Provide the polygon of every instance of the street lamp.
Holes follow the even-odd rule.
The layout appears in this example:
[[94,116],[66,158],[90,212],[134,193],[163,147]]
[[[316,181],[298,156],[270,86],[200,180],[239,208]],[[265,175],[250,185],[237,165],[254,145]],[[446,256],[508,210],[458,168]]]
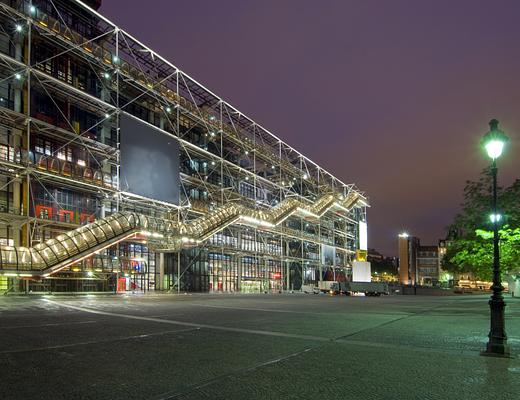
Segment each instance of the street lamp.
[[504,132],[498,129],[498,120],[493,119],[489,122],[490,130],[483,136],[482,143],[492,161],[493,196],[492,203],[492,214],[490,218],[493,225],[493,285],[491,286],[493,293],[489,301],[490,311],[491,316],[489,338],[486,349],[482,354],[484,355],[503,356],[509,356],[510,351],[507,342],[507,336],[505,330],[505,303],[503,299],[502,292],[504,288],[501,283],[500,266],[499,241],[498,228],[501,217],[497,212],[497,159],[502,153],[508,139]]
[[502,215],[500,214],[490,214],[490,221],[494,224],[496,222],[500,222],[502,218]]

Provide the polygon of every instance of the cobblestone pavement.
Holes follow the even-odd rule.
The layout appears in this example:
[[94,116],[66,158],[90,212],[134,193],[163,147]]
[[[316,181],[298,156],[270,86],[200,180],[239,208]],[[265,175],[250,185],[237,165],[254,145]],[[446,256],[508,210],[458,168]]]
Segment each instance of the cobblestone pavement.
[[322,398],[363,399],[520,399],[520,299],[507,298],[507,331],[514,358],[508,359],[480,356],[489,327],[488,296],[389,296],[381,298],[291,294],[276,295],[165,295],[6,297],[0,298],[0,378],[2,399],[314,399]]

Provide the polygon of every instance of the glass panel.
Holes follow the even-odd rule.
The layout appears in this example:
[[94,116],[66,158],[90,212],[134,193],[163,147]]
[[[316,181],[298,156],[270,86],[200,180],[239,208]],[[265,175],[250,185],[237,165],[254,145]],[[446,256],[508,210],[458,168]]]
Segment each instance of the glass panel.
[[21,247],[17,249],[18,251],[18,265],[19,269],[26,269],[24,270],[30,269],[31,265],[31,256],[29,248]]
[[1,254],[2,252],[2,262],[3,268],[11,268],[16,267],[16,256],[15,251],[13,247],[2,247]]
[[61,242],[66,249],[69,255],[73,255],[78,253],[78,250],[70,237],[66,237]]
[[103,241],[103,240],[107,239],[106,235],[104,232],[96,222],[92,224],[89,227],[92,232],[99,241]]
[[73,240],[77,247],[82,251],[88,248],[87,242],[85,241],[81,235],[81,233],[76,231],[73,231],[73,234],[69,235],[71,236],[71,240]]
[[59,260],[62,260],[68,257],[68,253],[67,249],[63,246],[61,242],[57,240],[53,240],[52,239],[52,244],[49,243],[50,241],[47,242],[51,250],[55,253]]
[[85,227],[83,227],[81,231],[81,238],[89,247],[97,243],[96,239],[93,235],[91,231]]
[[45,247],[41,252],[42,257],[43,257],[48,265],[51,265],[57,262],[58,262],[58,260],[56,256],[51,250],[49,247]]
[[123,229],[121,225],[118,221],[118,220],[113,219],[115,220],[109,221],[107,221],[111,226],[114,232],[118,233],[122,233],[123,231]]
[[122,230],[127,231],[130,227],[130,225],[126,217],[122,215],[117,220],[122,228]]
[[36,250],[32,249],[31,248],[32,266],[33,268],[42,269],[46,266],[45,265],[42,257],[41,256]]
[[103,258],[101,257],[95,257],[93,260],[94,268],[104,269],[103,268]]
[[105,221],[103,221],[99,223],[99,228],[102,229],[105,234],[105,235],[107,238],[111,238],[115,236],[116,235],[114,231],[111,227],[109,223]]

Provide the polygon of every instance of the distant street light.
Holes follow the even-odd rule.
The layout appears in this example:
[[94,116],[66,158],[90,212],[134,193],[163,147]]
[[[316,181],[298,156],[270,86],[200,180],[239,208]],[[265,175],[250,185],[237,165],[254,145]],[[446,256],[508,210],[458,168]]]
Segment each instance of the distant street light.
[[493,223],[498,222],[496,223],[500,222],[502,218],[501,214],[490,214],[490,221]]
[[498,120],[492,119],[489,123],[490,131],[485,134],[482,140],[482,143],[492,161],[493,194],[491,222],[493,223],[493,285],[491,286],[493,293],[489,301],[490,311],[491,316],[489,338],[486,349],[482,355],[508,356],[510,351],[507,342],[507,336],[505,330],[505,304],[502,293],[504,289],[501,283],[500,264],[499,243],[498,226],[501,219],[501,215],[497,213],[497,165],[496,160],[502,153],[508,139],[504,132],[498,129]]

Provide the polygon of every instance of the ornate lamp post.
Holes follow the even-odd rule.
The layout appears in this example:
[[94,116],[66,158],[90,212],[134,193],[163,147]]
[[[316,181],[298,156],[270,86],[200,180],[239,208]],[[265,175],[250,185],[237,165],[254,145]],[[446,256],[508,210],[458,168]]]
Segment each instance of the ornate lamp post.
[[482,354],[484,355],[503,356],[509,356],[510,351],[507,342],[507,336],[505,330],[505,303],[502,295],[503,287],[501,282],[500,265],[499,242],[498,228],[501,217],[497,212],[497,160],[500,156],[508,140],[504,132],[498,129],[498,120],[493,119],[489,122],[490,130],[483,136],[482,143],[492,161],[493,195],[491,221],[493,224],[493,283],[492,287],[493,293],[489,301],[490,311],[491,316],[490,321],[490,331],[488,337],[489,338],[486,349]]

